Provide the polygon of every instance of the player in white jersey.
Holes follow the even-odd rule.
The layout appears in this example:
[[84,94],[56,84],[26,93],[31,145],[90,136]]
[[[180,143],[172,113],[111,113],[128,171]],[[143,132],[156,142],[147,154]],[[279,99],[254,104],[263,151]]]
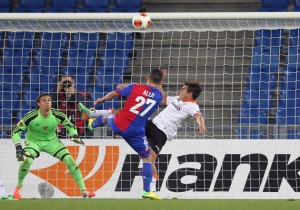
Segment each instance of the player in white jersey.
[[151,190],[155,191],[156,187],[156,181],[158,178],[157,169],[155,163],[157,157],[161,151],[167,140],[171,142],[176,135],[178,128],[182,126],[182,125],[188,118],[193,117],[198,125],[198,131],[203,135],[207,130],[205,126],[205,122],[198,105],[196,101],[197,97],[201,94],[202,90],[200,84],[196,81],[187,81],[178,92],[178,96],[172,97],[169,96],[165,98],[162,103],[166,104],[167,107],[151,120],[148,121],[145,128],[148,141],[151,148],[151,154],[153,170],[153,176],[151,186]]
[[[193,117],[198,125],[198,130],[202,135],[207,131],[204,120],[196,100],[201,93],[202,89],[200,85],[197,81],[187,81],[178,92],[178,96],[172,97],[169,96],[164,98],[161,103],[163,105],[167,105],[167,107],[156,116],[155,116],[153,120],[148,120],[145,128],[148,141],[151,148],[151,156],[153,175],[151,186],[151,190],[155,192],[156,186],[156,181],[158,177],[157,169],[155,163],[158,156],[162,148],[165,144],[167,140],[171,141],[176,136],[178,128],[182,126],[182,125],[188,118]],[[97,117],[103,115],[103,110],[93,110],[89,115],[89,117]],[[128,83],[118,84],[118,89],[124,87]]]

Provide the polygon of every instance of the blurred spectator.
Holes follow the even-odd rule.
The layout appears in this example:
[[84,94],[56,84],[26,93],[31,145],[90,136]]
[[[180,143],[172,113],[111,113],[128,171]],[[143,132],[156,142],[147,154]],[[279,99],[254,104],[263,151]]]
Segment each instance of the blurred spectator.
[[[92,106],[92,99],[90,94],[79,91],[75,89],[76,83],[74,77],[71,75],[60,75],[58,79],[57,90],[56,92],[51,94],[52,98],[52,107],[56,109],[60,109],[62,111],[68,116],[70,121],[77,127],[79,137],[85,137],[92,136],[94,133],[87,128],[87,122],[81,118],[81,114],[77,108],[78,103],[82,103],[88,106]],[[57,132],[59,137],[66,137],[66,129],[59,125]]]

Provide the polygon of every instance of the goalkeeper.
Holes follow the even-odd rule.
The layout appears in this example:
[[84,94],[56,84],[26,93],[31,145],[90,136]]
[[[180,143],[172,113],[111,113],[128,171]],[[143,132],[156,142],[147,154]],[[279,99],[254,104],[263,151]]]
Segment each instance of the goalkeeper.
[[[64,113],[52,108],[52,101],[50,96],[47,92],[38,96],[36,100],[37,104],[37,109],[29,112],[19,121],[12,134],[12,138],[16,148],[16,155],[17,161],[22,161],[19,166],[17,185],[13,197],[19,201],[21,198],[21,191],[24,179],[28,173],[29,169],[35,158],[38,158],[41,152],[43,151],[64,162],[67,166],[68,170],[80,189],[83,198],[89,197],[94,197],[96,193],[86,190],[81,171],[65,145],[58,139],[56,132],[57,128],[60,123],[67,129],[72,141],[76,143],[84,145],[84,143],[77,134],[77,129],[68,119]],[[25,136],[24,149],[21,145],[21,141],[20,134],[27,128],[28,130]]]

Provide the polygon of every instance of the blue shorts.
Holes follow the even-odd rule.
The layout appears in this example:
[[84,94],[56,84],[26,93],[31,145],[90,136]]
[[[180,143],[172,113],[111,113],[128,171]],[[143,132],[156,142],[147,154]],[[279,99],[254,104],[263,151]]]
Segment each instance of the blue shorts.
[[135,151],[143,158],[147,158],[150,154],[150,149],[148,141],[146,137],[145,130],[144,126],[142,129],[136,130],[138,129],[132,130],[125,130],[124,132],[119,129],[115,124],[114,119],[115,115],[110,115],[107,117],[107,121],[109,125],[114,133],[119,135],[129,144],[131,148]]

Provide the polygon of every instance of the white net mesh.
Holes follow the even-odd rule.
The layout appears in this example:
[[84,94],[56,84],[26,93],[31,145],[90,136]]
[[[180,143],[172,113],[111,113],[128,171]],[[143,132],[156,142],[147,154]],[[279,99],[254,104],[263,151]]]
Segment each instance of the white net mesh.
[[[1,115],[3,137],[9,137],[13,125],[29,110],[35,107],[35,98],[42,92],[57,92],[57,82],[61,75],[69,74],[73,76],[76,82],[76,89],[89,94],[81,99],[92,107],[92,101],[113,89],[121,82],[132,82],[143,83],[145,76],[151,68],[168,68],[168,74],[163,85],[167,95],[174,95],[186,80],[195,79],[203,85],[204,91],[199,99],[199,105],[205,117],[208,133],[200,136],[195,130],[195,122],[191,119],[178,131],[178,138],[208,138],[219,139],[254,138],[286,138],[291,126],[292,134],[287,137],[296,138],[298,113],[297,77],[298,31],[299,23],[298,19],[263,20],[243,19],[199,19],[194,18],[181,20],[153,19],[153,24],[147,31],[138,31],[133,28],[130,19],[117,16],[116,20],[105,19],[100,21],[96,19],[78,20],[69,20],[67,15],[65,20],[44,19],[34,20],[35,16],[27,20],[3,19],[0,23],[1,37],[2,64]],[[102,128],[92,132],[87,131],[85,121],[77,125],[86,131],[89,137],[104,137],[111,136],[110,132]],[[123,99],[116,99],[95,108],[101,109],[122,107]],[[74,122],[79,117],[75,109],[68,113]],[[290,116],[294,117],[294,121],[288,120]]]
[[[88,141],[86,147],[73,146],[69,141],[65,142],[83,172],[83,176],[90,189],[97,191],[100,198],[135,198],[139,196],[141,179],[135,178],[140,176],[140,160],[123,141],[97,140],[99,138],[116,138],[108,128],[98,128],[92,132],[87,129],[87,122],[81,120],[75,105],[57,104],[58,93],[63,87],[56,87],[61,75],[71,75],[76,83],[76,88],[83,93],[70,101],[81,101],[92,107],[92,101],[116,88],[117,84],[123,82],[144,83],[145,77],[151,68],[166,68],[168,73],[164,81],[164,89],[167,95],[174,96],[186,80],[197,80],[203,85],[203,92],[198,99],[200,109],[204,116],[208,130],[204,136],[195,131],[196,124],[192,118],[187,120],[184,126],[179,129],[177,137],[179,140],[165,147],[158,160],[159,176],[158,188],[164,197],[180,197],[179,193],[184,192],[183,198],[216,198],[216,192],[219,198],[283,198],[298,197],[298,159],[296,141],[252,141],[203,141],[180,141],[184,139],[299,139],[300,96],[299,92],[300,76],[298,69],[299,55],[299,19],[262,20],[244,19],[205,19],[189,18],[172,20],[153,18],[153,26],[146,31],[138,31],[133,28],[128,15],[123,20],[118,16],[117,20],[62,20],[1,20],[0,25],[1,72],[0,109],[0,138],[10,138],[12,129],[25,113],[36,107],[36,97],[43,92],[51,92],[55,98],[53,105],[58,108],[63,109],[78,128],[81,137],[97,139]],[[43,179],[57,188],[55,192],[57,197],[80,196],[79,192],[69,174],[64,172],[65,166],[54,158],[42,156],[28,176],[27,197],[37,197],[37,184]],[[1,151],[3,161],[2,179],[13,189],[17,175],[17,167],[14,163],[14,147],[6,141]],[[120,98],[97,106],[98,109],[121,108],[124,100]],[[60,127],[59,134],[65,136],[64,130]],[[65,180],[72,180],[65,186]],[[165,108],[161,106],[157,113]]]

